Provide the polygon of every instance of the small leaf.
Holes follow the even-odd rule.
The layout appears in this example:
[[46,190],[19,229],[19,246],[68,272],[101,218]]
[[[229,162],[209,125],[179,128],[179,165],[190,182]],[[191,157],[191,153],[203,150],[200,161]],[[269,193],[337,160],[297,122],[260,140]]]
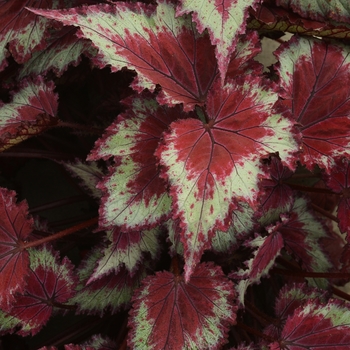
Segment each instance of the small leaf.
[[160,2],[157,7],[147,7],[140,3],[132,4],[119,2],[112,5],[100,5],[85,7],[62,11],[33,10],[33,12],[58,20],[67,25],[80,26],[81,35],[85,38],[89,39],[99,48],[99,54],[94,61],[102,68],[107,65],[111,65],[113,71],[119,70],[125,67],[136,70],[138,77],[133,84],[133,88],[140,92],[146,88],[153,91],[158,83],[162,86],[162,92],[157,99],[162,104],[174,105],[183,102],[185,111],[192,110],[196,104],[202,104],[217,72],[214,48],[211,44],[207,34],[199,35],[189,16],[175,17],[175,9],[170,0]]
[[350,3],[346,0],[331,0],[333,1],[324,0],[277,0],[276,3],[278,6],[282,6],[288,9],[292,9],[293,11],[298,13],[302,16],[307,18],[307,17],[324,22],[330,20],[349,23],[350,19]]
[[289,106],[302,134],[303,140],[301,159],[302,163],[306,165],[309,170],[313,169],[316,164],[325,169],[329,173],[334,164],[334,157],[339,156],[350,156],[350,90],[344,87],[350,85],[350,50],[347,46],[337,45],[314,39],[295,37],[290,43],[279,50],[278,57],[280,64],[277,68],[280,76],[280,84],[283,89],[281,96]]
[[129,325],[130,329],[128,343],[131,349],[162,349],[167,348],[177,350],[188,348],[193,349],[220,349],[225,342],[229,325],[234,324],[236,319],[235,308],[232,304],[233,296],[233,285],[223,274],[220,268],[211,263],[205,263],[197,266],[189,282],[185,283],[184,278],[169,272],[159,272],[154,276],[150,276],[143,280],[142,286],[135,294],[133,298],[133,308],[130,314]]
[[[50,22],[47,18],[40,17],[28,11],[25,6],[37,8],[42,5],[42,1],[32,0],[8,0],[0,8],[0,71],[4,69],[7,65],[6,58],[10,52],[18,63],[24,63],[30,58],[33,51],[45,48],[46,44],[45,40],[48,35],[48,30],[50,26]],[[44,2],[46,8],[54,8],[58,6],[63,5],[63,1],[58,1],[48,0]]]
[[255,249],[253,258],[246,262],[247,269],[241,269],[230,274],[229,278],[241,279],[237,287],[239,302],[244,306],[244,296],[246,291],[249,286],[255,283],[260,283],[261,278],[265,277],[274,265],[276,259],[280,254],[280,252],[284,245],[282,235],[278,232],[278,228],[272,228],[271,226],[269,234],[264,237],[258,236],[244,245],[246,246]]
[[91,47],[91,43],[87,40],[79,39],[76,35],[77,28],[63,28],[62,30],[55,34],[50,39],[50,45],[44,50],[33,53],[31,58],[24,64],[19,77],[22,78],[31,74],[36,76],[46,74],[49,70],[53,70],[55,74],[59,77],[68,69],[69,65],[77,66],[80,61],[83,54],[90,54],[92,55],[97,53],[96,49]]
[[120,269],[124,266],[130,275],[133,276],[138,265],[141,261],[144,253],[146,252],[150,253],[151,258],[155,260],[161,249],[158,241],[158,237],[161,232],[160,228],[154,228],[150,230],[121,232],[123,231],[117,228],[107,232],[107,237],[110,242],[102,251],[103,256],[97,261],[97,265],[86,284],[88,284],[104,276],[113,272],[117,274]]
[[313,288],[304,283],[303,284],[299,283],[300,284],[286,284],[280,291],[275,303],[275,314],[279,321],[278,323],[272,323],[265,328],[264,333],[272,337],[279,338],[279,334],[282,328],[283,328],[288,317],[292,315],[296,309],[311,300],[318,300],[324,303],[329,299],[325,297],[327,292],[321,292],[318,288]]
[[22,293],[25,291],[26,281],[29,274],[29,259],[27,250],[21,249],[21,245],[28,239],[33,227],[33,219],[28,216],[28,206],[26,202],[21,202],[16,204],[15,192],[0,187],[0,267],[0,305],[1,309],[8,311],[12,306],[15,300],[15,293]]
[[216,46],[216,56],[222,79],[225,77],[230,57],[236,46],[238,35],[245,33],[246,19],[248,16],[248,10],[250,6],[254,7],[260,0],[242,0],[219,2],[212,0],[181,0],[177,10],[177,15],[181,15],[192,12],[192,16],[198,27],[199,32],[202,33],[206,27],[210,34],[212,44]]
[[297,33],[303,35],[319,37],[340,38],[344,39],[350,37],[350,28],[346,23],[332,22],[321,20],[323,21],[316,21],[306,17],[302,17],[294,12],[288,11],[280,7],[268,5],[260,4],[255,11],[249,11],[256,18],[249,21],[246,28],[255,29],[261,31],[276,31],[293,33]]
[[[282,234],[286,250],[294,256],[302,265],[306,271],[315,272],[329,272],[333,266],[325,250],[322,248],[321,239],[329,237],[328,230],[325,224],[308,209],[307,202],[304,198],[297,198],[290,213],[285,215],[281,215],[282,225],[279,226],[278,231]],[[314,279],[308,278],[309,283],[313,286],[326,289],[329,281],[323,278],[318,278]]]
[[156,154],[164,167],[163,176],[167,178],[170,185],[175,208],[175,216],[180,219],[183,231],[182,240],[185,246],[186,280],[189,278],[195,265],[199,261],[204,249],[209,249],[214,230],[227,230],[230,222],[229,213],[236,206],[231,200],[242,200],[254,207],[257,203],[258,190],[258,179],[263,173],[260,167],[260,157],[277,152],[285,163],[293,168],[294,154],[298,147],[293,137],[291,121],[280,114],[275,113],[272,108],[277,98],[275,94],[262,86],[258,78],[250,77],[243,80],[238,80],[222,87],[219,79],[209,94],[204,122],[193,118],[177,121],[171,124],[171,132],[164,137],[164,144],[157,149]]
[[341,300],[329,300],[327,304],[322,304],[316,300],[311,300],[306,303],[295,310],[292,316],[289,316],[280,334],[279,341],[269,345],[270,349],[277,350],[285,348],[287,345],[289,350],[310,349],[320,350],[333,349],[338,349],[345,350],[349,348],[350,344],[350,311],[348,306],[340,301]]
[[[76,276],[73,275],[73,266],[67,258],[63,259],[62,263],[59,262],[57,253],[46,247],[40,249],[29,249],[30,267],[30,271],[26,288],[22,294],[16,296],[16,300],[10,311],[10,315],[20,319],[23,327],[18,333],[22,335],[35,334],[46,324],[52,313],[55,304],[63,304],[75,294],[74,290],[77,283]],[[25,330],[30,326],[30,331]]]
[[93,272],[98,260],[102,255],[99,249],[95,249],[84,262],[82,267],[78,270],[80,282],[77,289],[77,294],[69,302],[78,304],[78,312],[82,313],[102,315],[108,310],[113,314],[117,313],[122,308],[127,306],[131,299],[132,294],[135,289],[139,287],[140,282],[145,275],[145,269],[141,268],[132,278],[124,267],[120,268],[117,274],[113,273],[113,272],[94,281],[89,284],[87,282]]
[[52,82],[47,83],[41,76],[34,80],[22,80],[20,90],[14,94],[11,102],[5,104],[0,102],[0,134],[1,138],[0,145],[0,152],[34,135],[41,133],[49,126],[57,123],[56,114],[58,105],[57,96],[54,92],[54,86]]
[[102,195],[101,191],[97,187],[98,182],[102,180],[103,174],[102,170],[98,166],[97,162],[82,162],[81,160],[77,160],[74,162],[62,162],[63,166],[74,176],[82,180],[82,187],[90,194],[95,198],[100,199]]
[[293,173],[290,169],[283,165],[277,156],[272,156],[268,162],[267,167],[270,176],[260,179],[259,185],[263,192],[260,199],[262,214],[263,215],[260,219],[260,223],[263,225],[268,225],[275,222],[279,219],[280,214],[290,211],[294,202],[294,193],[290,186],[282,182],[291,177]]

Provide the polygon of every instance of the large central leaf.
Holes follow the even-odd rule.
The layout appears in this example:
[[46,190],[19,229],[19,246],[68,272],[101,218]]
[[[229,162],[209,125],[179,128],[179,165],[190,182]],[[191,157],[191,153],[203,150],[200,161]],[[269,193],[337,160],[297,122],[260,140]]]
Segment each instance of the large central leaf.
[[194,266],[199,260],[203,250],[210,247],[210,239],[214,229],[227,230],[229,225],[229,214],[233,199],[241,199],[255,206],[258,193],[258,177],[262,172],[259,162],[261,157],[271,153],[279,152],[281,159],[291,165],[297,146],[291,131],[292,125],[289,119],[273,112],[272,107],[277,99],[277,95],[261,86],[259,79],[251,78],[228,84],[221,88],[220,81],[216,83],[208,96],[206,115],[200,116],[204,121],[192,118],[171,123],[172,132],[164,137],[165,142],[156,153],[166,170],[165,175],[169,180],[175,205],[175,215],[180,218],[183,231],[183,241],[185,246],[186,278],[188,279]]

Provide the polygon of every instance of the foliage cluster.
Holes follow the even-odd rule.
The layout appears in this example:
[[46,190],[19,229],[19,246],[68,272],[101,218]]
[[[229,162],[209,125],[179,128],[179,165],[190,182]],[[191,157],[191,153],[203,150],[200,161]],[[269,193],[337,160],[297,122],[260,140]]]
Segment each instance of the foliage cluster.
[[[15,345],[29,349],[241,349],[348,349],[350,345],[350,296],[340,289],[350,280],[350,163],[350,3],[345,0],[240,0],[230,1],[202,0],[115,1],[73,0],[0,0],[0,330],[2,346],[13,349]],[[267,67],[258,62],[264,40],[272,40],[280,46],[274,53],[277,63]],[[285,32],[293,34],[285,40]]]

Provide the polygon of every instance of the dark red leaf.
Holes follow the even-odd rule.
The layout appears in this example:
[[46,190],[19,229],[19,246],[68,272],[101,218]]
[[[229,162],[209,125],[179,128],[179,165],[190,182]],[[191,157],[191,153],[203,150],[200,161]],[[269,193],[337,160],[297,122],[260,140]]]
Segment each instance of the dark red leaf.
[[26,281],[29,274],[29,259],[27,250],[20,249],[23,242],[27,240],[32,230],[33,224],[33,219],[28,216],[28,207],[26,202],[16,203],[15,192],[0,187],[0,278],[0,307],[5,310],[10,310],[15,299],[14,293],[23,293],[25,289]]
[[280,63],[278,70],[280,77],[280,84],[283,89],[281,96],[289,106],[302,134],[301,161],[311,171],[317,165],[323,168],[329,173],[334,164],[334,156],[350,156],[350,91],[347,87],[350,83],[350,49],[345,46],[331,44],[321,40],[295,37],[288,45],[279,50],[278,57]]
[[29,326],[31,335],[36,334],[46,323],[50,317],[54,306],[64,303],[74,295],[77,282],[77,278],[73,274],[74,267],[67,258],[63,259],[62,263],[59,262],[58,253],[54,253],[51,249],[44,247],[38,250],[32,248],[29,252],[30,256],[30,270],[27,285],[24,292],[16,296],[16,300],[10,312],[10,315],[20,319],[23,327],[18,333],[26,336],[29,332],[23,329]]
[[233,284],[223,274],[220,268],[211,263],[204,263],[197,266],[189,282],[185,283],[183,276],[173,274],[169,272],[159,272],[154,276],[149,276],[142,282],[142,286],[135,294],[133,298],[133,309],[130,315],[129,325],[131,329],[128,338],[129,346],[134,349],[149,348],[156,350],[166,348],[176,350],[187,348],[200,349],[220,349],[225,342],[229,325],[234,323],[236,318],[236,309],[232,304],[233,296]]

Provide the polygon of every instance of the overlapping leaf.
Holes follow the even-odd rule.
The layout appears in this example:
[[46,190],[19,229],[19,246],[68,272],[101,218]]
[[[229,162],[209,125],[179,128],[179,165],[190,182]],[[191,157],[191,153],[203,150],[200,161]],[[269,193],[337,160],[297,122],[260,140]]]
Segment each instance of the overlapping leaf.
[[102,253],[96,248],[89,257],[85,260],[83,265],[79,270],[79,275],[80,283],[77,289],[77,294],[69,301],[72,303],[76,303],[78,307],[78,312],[83,313],[103,315],[108,309],[112,313],[116,313],[130,302],[133,291],[140,286],[140,282],[145,275],[145,268],[140,268],[132,278],[124,266],[116,274],[113,272],[98,279],[88,284],[87,283],[95,268],[98,260],[102,257]]
[[345,350],[349,348],[350,344],[350,311],[347,305],[338,300],[329,300],[327,304],[322,304],[314,300],[310,300],[305,304],[296,309],[292,316],[288,318],[279,336],[279,340],[270,345],[269,349],[276,350],[283,348],[288,344],[288,349],[292,350],[307,349],[336,349]]
[[56,33],[55,36],[50,38],[50,45],[45,50],[34,52],[32,56],[24,65],[20,73],[20,79],[30,74],[37,75],[45,74],[48,70],[53,70],[57,76],[61,76],[68,68],[69,65],[77,65],[80,61],[83,53],[92,55],[97,53],[97,50],[93,48],[88,40],[80,39],[76,36],[77,28],[63,28],[60,32]]
[[[20,295],[16,295],[16,300],[10,311],[10,315],[21,320],[22,328],[18,333],[22,335],[35,334],[46,324],[52,313],[54,305],[64,303],[74,295],[77,282],[76,276],[73,275],[73,266],[67,258],[63,259],[62,263],[59,263],[58,254],[53,253],[51,249],[44,247],[41,249],[33,249],[29,250],[30,268],[27,285],[25,291]],[[30,332],[25,329],[30,327]]]
[[249,286],[255,283],[260,283],[261,278],[267,276],[269,271],[273,266],[277,257],[279,256],[280,252],[284,245],[283,238],[280,232],[278,232],[278,225],[275,227],[271,227],[268,235],[264,237],[260,236],[255,237],[254,239],[245,244],[248,247],[255,249],[253,258],[246,262],[247,269],[241,269],[237,272],[232,273],[230,277],[241,280],[237,284],[238,297],[241,304],[244,305],[244,296],[246,291]]
[[264,330],[264,333],[268,335],[278,339],[281,329],[284,326],[288,316],[292,316],[295,310],[306,303],[310,300],[317,300],[326,303],[327,299],[325,296],[326,292],[321,293],[320,289],[309,287],[306,283],[300,284],[288,284],[283,287],[280,291],[275,303],[275,315],[279,321],[278,323],[268,325]]
[[74,161],[76,162],[66,162],[62,163],[65,168],[75,177],[79,178],[81,180],[82,186],[85,189],[95,198],[100,199],[102,195],[101,190],[97,188],[98,182],[102,180],[103,174],[102,170],[98,166],[97,162],[83,162],[79,160]]
[[329,172],[334,163],[334,157],[343,155],[350,156],[350,91],[347,87],[350,83],[350,51],[348,47],[324,42],[314,39],[296,38],[278,53],[280,84],[284,90],[281,95],[289,105],[302,133],[303,141],[301,160],[311,171],[315,165],[325,168]]
[[219,2],[214,0],[181,0],[177,10],[177,15],[182,15],[186,13],[192,13],[193,20],[197,23],[198,29],[201,33],[207,28],[210,34],[211,41],[216,47],[216,56],[222,79],[225,77],[231,54],[234,50],[237,43],[238,35],[244,33],[246,24],[245,21],[248,15],[248,8],[257,4],[260,0],[248,0],[226,1]]
[[232,222],[227,232],[222,231],[218,230],[214,233],[212,240],[211,245],[212,250],[218,253],[228,252],[234,248],[238,244],[238,240],[242,240],[249,234],[253,232],[254,224],[255,224],[254,217],[255,211],[245,202],[239,202],[236,209],[232,213]]
[[7,65],[6,58],[10,53],[18,63],[22,63],[26,61],[30,58],[33,51],[43,49],[46,45],[45,39],[47,38],[50,21],[47,19],[36,15],[28,11],[25,7],[39,8],[43,6],[47,8],[56,8],[64,2],[62,1],[55,1],[19,0],[9,0],[1,6],[0,11],[0,71]]
[[175,9],[170,0],[159,3],[156,9],[152,7],[147,7],[140,3],[132,4],[119,2],[113,5],[101,5],[72,9],[68,11],[50,11],[38,10],[34,12],[60,21],[64,24],[79,26],[83,37],[91,39],[98,49],[100,54],[96,61],[100,66],[111,65],[112,70],[119,70],[125,67],[136,70],[138,77],[132,86],[139,92],[146,88],[153,90],[157,84],[161,84],[163,93],[157,97],[160,103],[171,105],[183,102],[185,111],[193,109],[195,104],[202,104],[216,74],[217,70],[214,49],[207,34],[199,35],[189,15],[175,18]]
[[277,0],[276,3],[278,6],[282,6],[286,8],[289,8],[298,13],[304,17],[309,17],[313,19],[321,21],[330,20],[350,23],[350,5],[349,1],[345,0],[331,0],[333,1],[324,0]]
[[302,17],[294,12],[288,11],[282,8],[264,4],[261,4],[256,10],[251,12],[255,18],[249,21],[246,28],[257,29],[262,31],[269,30],[293,33],[297,33],[301,35],[334,38],[341,38],[345,39],[350,37],[350,25],[346,23],[341,23],[326,21],[317,21],[304,17]]
[[[333,268],[332,264],[325,250],[322,248],[321,239],[329,237],[328,230],[326,226],[307,208],[307,201],[303,198],[298,198],[294,203],[292,210],[288,215],[281,215],[282,224],[278,229],[281,234],[282,234],[286,250],[294,256],[302,265],[306,271],[317,272],[328,272]],[[326,279],[319,278],[317,279],[309,279],[309,283],[314,286],[321,288],[325,288],[329,283]]]
[[21,202],[16,204],[15,192],[0,187],[0,278],[0,306],[2,310],[10,310],[15,299],[15,293],[23,293],[25,289],[26,281],[29,274],[29,260],[28,251],[20,248],[23,242],[27,240],[32,230],[33,223],[33,219],[28,216],[28,207],[26,202]]
[[56,115],[58,105],[57,96],[54,92],[54,87],[53,83],[47,83],[40,76],[35,80],[23,80],[19,91],[14,94],[11,102],[5,104],[0,102],[0,152],[34,135],[36,135],[57,122]]
[[112,272],[117,273],[124,266],[130,275],[133,276],[138,265],[141,261],[144,253],[149,252],[152,259],[156,259],[161,250],[159,244],[158,237],[161,232],[160,228],[154,228],[150,230],[138,231],[134,231],[122,232],[120,229],[116,228],[115,229],[107,232],[107,237],[110,242],[108,244],[102,251],[103,256],[98,260],[97,265],[86,284],[88,284]]
[[183,277],[169,272],[159,272],[154,276],[149,276],[142,282],[142,286],[135,294],[133,298],[133,308],[130,314],[129,325],[130,329],[128,343],[131,349],[162,349],[167,348],[176,350],[185,349],[219,349],[225,342],[229,325],[234,323],[236,318],[235,309],[232,303],[234,295],[232,283],[224,275],[220,268],[211,263],[204,263],[197,266],[189,282],[185,283]]
[[158,176],[159,170],[154,154],[162,134],[173,121],[187,116],[178,105],[172,108],[161,106],[148,94],[132,98],[129,102],[130,109],[121,116],[108,128],[104,137],[97,141],[96,146],[88,159],[108,158],[112,156],[117,157],[116,166],[110,169],[110,174],[103,182],[100,187],[104,193],[100,210],[100,226],[104,228],[110,228],[117,225],[130,229],[145,227],[149,225],[156,225],[161,219],[170,214],[171,200],[167,192],[165,181]]
[[234,207],[232,199],[243,200],[255,207],[258,193],[258,177],[262,172],[260,165],[260,157],[277,152],[285,163],[292,167],[297,144],[293,137],[292,124],[290,120],[272,109],[278,97],[273,92],[261,86],[259,79],[252,77],[242,80],[237,80],[222,87],[219,79],[208,96],[206,110],[198,111],[200,119],[188,119],[174,122],[171,126],[171,132],[164,137],[164,144],[155,152],[165,169],[164,174],[171,186],[171,194],[173,198],[176,217],[180,218],[183,231],[182,240],[185,246],[186,280],[190,277],[192,270],[201,257],[203,250],[209,248],[214,229],[227,230],[229,226],[229,212]]
[[339,220],[339,227],[342,233],[347,233],[349,238],[350,230],[350,169],[349,160],[345,158],[337,159],[335,163],[335,167],[332,169],[331,176],[328,177],[327,185],[333,190],[337,193],[342,194],[338,204],[337,216]]
[[272,156],[268,163],[267,167],[269,174],[269,178],[262,178],[259,185],[263,192],[260,201],[262,209],[262,216],[260,219],[260,223],[264,225],[272,224],[278,220],[280,214],[290,211],[294,201],[294,196],[293,191],[288,185],[283,183],[283,181],[289,178],[293,173],[290,169],[283,165],[277,156]]

